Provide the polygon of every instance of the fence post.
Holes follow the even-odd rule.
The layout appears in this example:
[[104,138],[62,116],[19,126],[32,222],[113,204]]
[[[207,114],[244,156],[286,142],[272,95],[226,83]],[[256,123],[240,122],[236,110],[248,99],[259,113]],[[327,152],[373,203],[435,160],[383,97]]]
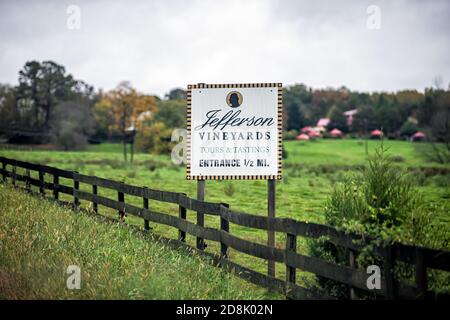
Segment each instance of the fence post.
[[79,182],[78,173],[79,172],[75,171],[73,173],[73,188],[74,206],[77,207],[79,206],[79,200],[77,196],[76,197],[77,192],[79,189]]
[[30,178],[31,178],[30,174],[30,170],[28,169],[26,169],[26,191],[29,193],[31,193],[31,185]]
[[124,193],[119,191],[118,192],[118,202],[120,203],[119,206],[118,213],[119,217],[119,221],[124,221],[125,214],[124,207],[125,200]]
[[57,200],[59,199],[59,190],[58,192],[59,184],[59,176],[57,174],[53,174],[53,191],[54,199]]
[[[295,285],[296,281],[296,268],[291,266],[286,262],[286,290],[285,295],[288,296],[290,292],[291,288],[290,287],[291,285]],[[293,234],[287,233],[286,236],[286,243],[285,247],[286,253],[293,252],[291,253],[296,253],[297,245],[297,236]]]
[[96,197],[98,193],[97,186],[98,185],[92,185],[92,192],[94,196],[93,203],[92,201],[93,205],[93,210],[97,215],[98,213],[98,205],[95,199],[95,195]]
[[[204,201],[205,195],[205,180],[197,180],[197,200],[202,201]],[[197,242],[196,240],[197,248],[197,249],[202,250],[206,249],[206,245],[203,238],[197,237]],[[204,214],[201,212],[197,212],[197,225],[201,226],[202,228],[204,225]]]
[[41,170],[43,169],[39,168],[39,180],[40,184],[39,187],[39,191],[41,195],[45,196],[45,188],[44,175],[45,173]]
[[[350,268],[355,269],[356,269],[356,251],[349,249],[349,264]],[[350,299],[352,300],[356,300],[357,298],[354,288],[350,286]]]
[[[143,208],[147,210],[149,209],[148,189],[148,188],[149,187],[144,186],[143,189]],[[145,231],[149,231],[150,229],[149,220],[144,219],[144,229]]]
[[417,299],[425,299],[426,297],[427,285],[427,268],[425,263],[424,254],[423,250],[420,248],[416,248],[415,251],[415,260],[416,276],[415,274],[416,285],[419,292],[419,297],[418,295]]
[[16,164],[15,162],[17,161],[14,161],[14,164],[12,170],[12,175],[13,183],[12,181],[14,188],[16,185]]
[[385,278],[386,298],[388,300],[394,300],[396,295],[395,290],[394,267],[395,259],[393,247],[389,245],[385,247],[384,262],[384,274]]
[[[183,220],[186,220],[187,215],[187,211],[185,207],[183,207],[180,203],[179,208],[179,218]],[[178,233],[178,237],[179,241],[184,242],[186,242],[186,232],[182,230],[179,230]],[[183,193],[182,195],[185,196],[187,195]]]
[[[224,232],[229,232],[229,221],[223,217],[222,211],[221,209],[220,223],[220,227],[221,233]],[[223,243],[221,239],[221,251],[220,255],[222,259],[224,259],[228,258],[228,246],[224,243]],[[229,204],[223,203],[221,203],[222,206],[228,209],[229,208]]]
[[[275,185],[276,183],[274,179],[269,179],[268,182],[268,203],[267,201],[268,209],[268,217],[270,218],[274,218],[275,216],[275,207],[276,209],[275,202]],[[268,232],[268,241],[267,243],[269,247],[275,247],[275,232],[270,230]],[[275,277],[275,262],[272,260],[268,260],[268,275],[274,277]]]

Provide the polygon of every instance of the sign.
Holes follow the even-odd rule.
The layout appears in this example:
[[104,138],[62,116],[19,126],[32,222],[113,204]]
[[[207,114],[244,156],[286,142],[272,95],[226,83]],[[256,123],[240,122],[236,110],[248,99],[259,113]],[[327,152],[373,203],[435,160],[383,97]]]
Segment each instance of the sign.
[[282,165],[282,83],[260,83],[258,84],[206,84],[188,85],[187,98],[187,179],[199,180],[208,179],[281,179]]

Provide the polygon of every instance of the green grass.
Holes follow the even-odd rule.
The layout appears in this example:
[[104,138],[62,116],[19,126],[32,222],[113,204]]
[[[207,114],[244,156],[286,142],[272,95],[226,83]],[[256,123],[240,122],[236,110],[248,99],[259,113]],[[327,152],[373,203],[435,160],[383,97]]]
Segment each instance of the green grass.
[[[172,250],[161,243],[149,240],[148,237],[124,225],[104,222],[88,214],[62,207],[16,190],[9,186],[0,183],[0,299],[250,299],[271,298],[263,290],[208,264],[205,260],[182,251]],[[81,270],[81,290],[69,290],[66,286],[67,277],[66,270],[69,265],[78,265]]]
[[[354,170],[367,162],[364,144],[357,140],[320,140],[315,142],[286,141],[284,146],[288,152],[288,159],[284,160],[283,179],[277,183],[276,213],[277,217],[289,217],[304,221],[324,223],[323,210],[326,200],[335,184],[347,170]],[[185,166],[174,166],[167,155],[136,154],[133,166],[123,162],[122,148],[121,144],[103,144],[91,146],[85,152],[25,151],[1,150],[0,155],[12,158],[41,163],[69,170],[77,170],[82,173],[126,182],[135,185],[164,190],[183,192],[192,197],[196,197],[196,182],[185,180]],[[226,202],[234,209],[254,214],[265,215],[267,211],[267,183],[263,181],[206,181],[206,201]],[[450,227],[450,179],[448,175],[427,176],[416,173],[418,191],[422,194],[435,214],[435,218]],[[399,141],[385,141],[390,154],[400,156],[400,161],[395,164],[402,168],[449,168],[442,165],[426,162],[415,153],[412,143]],[[268,270],[265,261],[231,250],[231,259],[243,265],[264,273]],[[266,232],[231,224],[230,229],[233,234],[252,241],[262,243],[266,243]],[[160,212],[178,215],[178,206],[150,200],[150,207]],[[167,226],[153,225],[155,232],[173,238],[177,238],[177,230]],[[218,228],[221,224],[217,217],[205,216],[205,226]],[[100,188],[98,193],[116,200],[117,195],[114,191]],[[276,237],[277,247],[284,248],[285,235],[277,232]],[[136,205],[142,205],[142,199],[126,195],[126,201]],[[300,252],[307,252],[308,248],[305,239],[299,239],[298,245]],[[142,220],[129,216],[126,223],[142,226]],[[219,253],[219,246],[209,241],[207,251]],[[100,207],[100,213],[114,217],[118,215],[113,211]],[[277,276],[284,279],[285,267],[280,264],[277,268]],[[370,153],[381,142],[369,140],[368,145]],[[300,274],[299,283],[313,279],[310,274]],[[188,220],[195,222],[197,217],[194,212],[188,211]],[[195,245],[195,238],[188,236],[188,244]],[[81,188],[90,191],[89,186],[81,184]],[[91,206],[86,202],[81,202],[85,207]],[[63,179],[60,183],[72,183]]]

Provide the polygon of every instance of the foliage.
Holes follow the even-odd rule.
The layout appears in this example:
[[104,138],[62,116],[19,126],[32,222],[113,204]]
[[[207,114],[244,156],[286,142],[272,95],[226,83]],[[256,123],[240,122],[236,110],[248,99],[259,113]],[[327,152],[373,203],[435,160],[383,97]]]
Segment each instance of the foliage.
[[8,85],[4,85],[0,84],[0,133],[1,130],[10,126],[15,126],[16,124],[15,122],[17,117],[15,105],[16,101],[16,90],[12,87]]
[[158,110],[155,114],[155,121],[163,122],[167,128],[185,128],[186,124],[186,104],[185,100],[176,99],[178,100],[171,99],[173,100],[161,100],[158,104]]
[[299,133],[297,130],[290,130],[288,131],[284,131],[283,134],[283,140],[295,140]]
[[[325,219],[327,223],[348,231],[367,235],[373,239],[375,245],[381,245],[395,240],[440,248],[448,247],[449,235],[441,225],[431,219],[431,213],[425,205],[426,203],[416,191],[411,178],[406,172],[393,165],[392,159],[387,153],[382,144],[369,159],[368,164],[362,172],[354,172],[346,175],[341,183],[336,184],[334,189],[325,206]],[[334,245],[324,239],[310,242],[310,249],[312,254],[342,264],[348,264],[348,250]],[[318,277],[319,284],[323,290],[340,298],[348,297],[348,288],[330,280]],[[377,262],[377,258],[370,254],[370,245],[361,253],[358,260],[361,265],[368,265],[368,261]],[[405,275],[405,270],[401,269],[399,273]]]
[[311,92],[305,85],[301,84],[299,85],[295,85],[284,89],[283,99],[283,103],[285,107],[284,111],[285,125],[286,130],[298,130],[307,124],[307,123],[301,110],[302,105],[309,102],[311,99]]
[[332,129],[336,128],[342,131],[343,132],[348,132],[347,119],[343,112],[335,105],[333,106],[332,106],[329,112],[328,118],[330,119],[330,123],[328,125],[328,130],[332,130]]
[[96,103],[92,111],[96,124],[96,131],[93,137],[98,140],[104,141],[114,136],[113,128],[115,119],[112,113],[111,101],[107,99],[102,99]]
[[184,89],[178,88],[176,88],[171,90],[164,96],[169,100],[185,100],[186,98],[186,92]]
[[19,73],[19,85],[17,88],[17,106],[19,110],[24,113],[30,112],[33,116],[26,125],[36,128],[48,127],[52,110],[61,102],[73,100],[76,96],[84,96],[89,97],[92,93],[92,87],[88,86],[84,82],[75,80],[72,75],[67,74],[64,67],[52,61],[45,61],[41,63],[37,61],[31,61],[26,63],[22,70]]
[[235,192],[235,188],[233,182],[229,181],[231,182],[227,182],[224,188],[224,194],[229,197],[233,196]]
[[72,150],[81,150],[85,148],[87,144],[87,138],[94,133],[95,121],[91,113],[89,103],[82,100],[74,102],[64,102],[55,107],[51,115],[51,130],[54,144],[59,148],[65,151]]
[[414,123],[410,121],[406,121],[402,126],[400,129],[400,134],[401,136],[409,138],[410,137],[418,131],[419,131],[418,126]]
[[425,93],[425,101],[419,111],[419,119],[425,128],[425,132],[427,135],[427,140],[432,143],[426,144],[417,144],[416,149],[417,153],[429,161],[445,164],[450,163],[450,91],[428,89]]
[[[99,117],[103,116],[102,121],[108,124],[111,117],[113,120],[110,130],[115,130],[119,132],[122,138],[123,144],[123,150],[124,160],[127,160],[126,142],[127,142],[129,138],[127,132],[128,128],[134,128],[139,131],[145,129],[143,123],[143,122],[151,117],[153,112],[157,110],[156,98],[153,96],[141,94],[134,89],[129,82],[121,82],[115,89],[110,91],[104,95],[96,108],[98,110],[97,115]],[[109,108],[109,112],[105,112],[104,108]]]
[[161,122],[155,122],[150,125],[143,126],[141,130],[138,131],[136,138],[136,146],[138,150],[145,152],[150,152],[157,154],[170,154],[172,146],[171,139],[171,130],[165,126],[165,124]]

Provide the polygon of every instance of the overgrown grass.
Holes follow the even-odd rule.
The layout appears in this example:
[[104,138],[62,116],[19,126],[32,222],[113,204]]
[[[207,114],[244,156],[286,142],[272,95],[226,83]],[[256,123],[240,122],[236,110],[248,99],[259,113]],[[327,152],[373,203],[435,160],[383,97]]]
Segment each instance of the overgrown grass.
[[[190,255],[185,252],[170,249],[161,243],[151,241],[145,236],[124,225],[102,222],[90,215],[59,206],[54,203],[20,192],[7,185],[0,184],[0,299],[251,299],[270,298],[265,291],[223,271],[210,265],[202,258]],[[81,290],[69,290],[66,286],[67,277],[66,270],[69,265],[78,265],[81,269]]]
[[[321,223],[325,222],[323,211],[326,201],[336,183],[342,181],[344,174],[367,164],[364,144],[357,140],[322,140],[314,142],[286,141],[285,146],[289,156],[283,163],[283,180],[278,182],[276,188],[276,216]],[[196,198],[196,182],[185,180],[185,166],[175,166],[167,155],[136,154],[133,165],[123,162],[122,148],[120,144],[91,145],[85,152],[27,151],[1,150],[0,155],[21,160],[41,163],[69,170],[77,170],[82,173],[125,182],[139,186],[147,186],[154,189],[182,192]],[[400,167],[415,170],[417,188],[434,213],[433,218],[450,227],[450,200],[449,175],[444,172],[450,167],[428,162],[417,156],[412,143],[399,141],[384,141],[392,154],[402,157],[402,161],[394,164]],[[258,180],[246,181],[206,181],[206,201],[223,202],[230,204],[231,209],[261,215],[267,215],[267,182]],[[267,263],[262,260],[231,250],[230,259],[262,273],[267,273]],[[266,243],[267,233],[262,231],[231,224],[230,229],[234,235],[259,243]],[[151,201],[151,208],[160,212],[178,215],[178,207],[169,204]],[[177,238],[177,230],[170,227],[153,224],[155,232],[172,238]],[[221,225],[218,217],[205,215],[205,226],[217,228]],[[113,199],[117,198],[117,192],[99,187],[99,194]],[[304,238],[298,238],[299,252],[308,252],[308,247]],[[126,201],[131,204],[142,206],[142,199],[136,197],[126,196]],[[284,247],[285,235],[281,233],[276,233],[277,247]],[[126,222],[142,226],[142,220],[128,215]],[[219,253],[219,246],[208,241],[207,251]],[[368,152],[372,154],[374,149],[381,141],[368,141]],[[285,278],[285,266],[280,264],[277,268],[277,277]],[[116,212],[100,207],[101,213],[116,217]],[[195,212],[188,211],[188,221],[196,222]],[[195,245],[195,237],[187,237],[188,244]],[[80,188],[90,192],[90,186],[81,183]],[[61,179],[61,183],[71,186],[72,181]],[[82,201],[82,206],[90,206],[88,202]],[[47,181],[51,182],[51,176],[46,176]],[[73,200],[69,196],[64,200]],[[436,174],[440,170],[445,173]]]

